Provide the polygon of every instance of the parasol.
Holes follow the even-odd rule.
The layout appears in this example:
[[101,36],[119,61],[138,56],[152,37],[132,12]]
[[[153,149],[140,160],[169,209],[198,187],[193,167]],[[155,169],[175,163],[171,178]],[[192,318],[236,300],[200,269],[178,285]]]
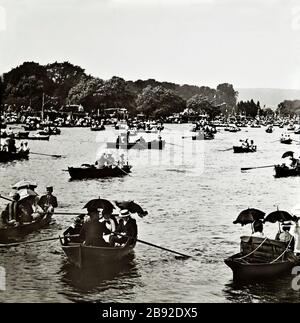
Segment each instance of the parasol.
[[22,180],[18,182],[11,188],[19,190],[27,188],[32,190],[37,187],[37,184],[34,182],[26,180]]
[[140,205],[136,203],[132,200],[130,201],[114,201],[115,203],[121,210],[126,209],[131,213],[136,213],[141,217],[147,216],[148,212],[144,210],[143,209]]
[[105,199],[97,198],[99,199],[93,199],[86,203],[84,207],[82,208],[91,208],[102,209],[106,212],[112,213],[110,212],[115,208],[113,204],[109,201]]
[[282,156],[282,158],[291,157],[295,156],[294,155],[294,152],[292,151],[289,151],[285,152]]
[[264,218],[265,214],[266,213],[262,211],[254,208],[249,208],[245,210],[244,210],[239,214],[237,218],[233,223],[236,224],[241,224],[242,226]]
[[278,222],[292,221],[296,221],[296,217],[293,216],[289,213],[285,211],[279,210],[272,212],[265,217],[264,222],[269,222],[273,223]]

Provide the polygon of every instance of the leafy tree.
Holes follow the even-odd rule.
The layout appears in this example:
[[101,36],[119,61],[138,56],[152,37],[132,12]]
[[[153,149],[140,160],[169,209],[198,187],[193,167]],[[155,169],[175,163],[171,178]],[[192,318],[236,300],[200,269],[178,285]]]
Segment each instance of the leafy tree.
[[142,92],[142,93],[138,95],[136,102],[137,107],[137,111],[143,113],[147,116],[162,117],[168,116],[174,113],[182,112],[186,106],[186,102],[172,91],[165,88],[161,86],[152,87],[148,85]]

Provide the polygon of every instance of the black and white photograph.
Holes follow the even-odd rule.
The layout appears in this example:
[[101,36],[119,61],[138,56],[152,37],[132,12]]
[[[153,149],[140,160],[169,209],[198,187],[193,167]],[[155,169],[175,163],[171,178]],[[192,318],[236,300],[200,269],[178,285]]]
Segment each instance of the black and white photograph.
[[[194,305],[202,303],[296,303],[300,301],[300,0],[59,0],[0,0],[0,303],[79,303],[120,304],[129,310],[119,311],[112,306],[98,313],[99,319],[196,318],[201,315]],[[140,312],[130,304],[149,304],[147,311]],[[151,304],[179,304],[175,310],[171,306],[151,308]]]

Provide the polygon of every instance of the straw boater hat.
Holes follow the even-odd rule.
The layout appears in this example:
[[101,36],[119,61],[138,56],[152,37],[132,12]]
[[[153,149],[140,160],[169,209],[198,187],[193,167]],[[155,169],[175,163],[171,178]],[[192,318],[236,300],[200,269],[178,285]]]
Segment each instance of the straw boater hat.
[[130,212],[126,209],[124,209],[120,211],[119,216],[120,218],[124,218],[130,216]]

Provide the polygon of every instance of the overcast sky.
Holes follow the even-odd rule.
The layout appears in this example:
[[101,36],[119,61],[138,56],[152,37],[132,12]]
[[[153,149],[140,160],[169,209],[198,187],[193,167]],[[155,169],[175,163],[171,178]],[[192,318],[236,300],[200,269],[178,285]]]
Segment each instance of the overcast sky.
[[300,88],[300,0],[137,0],[0,0],[0,71],[5,72],[25,61],[34,61],[44,64],[56,61],[67,61],[85,68],[86,72],[104,79],[108,79],[115,75],[130,80],[154,78],[158,80],[199,85],[215,86],[223,82],[230,82],[237,88],[245,87],[284,88]]

